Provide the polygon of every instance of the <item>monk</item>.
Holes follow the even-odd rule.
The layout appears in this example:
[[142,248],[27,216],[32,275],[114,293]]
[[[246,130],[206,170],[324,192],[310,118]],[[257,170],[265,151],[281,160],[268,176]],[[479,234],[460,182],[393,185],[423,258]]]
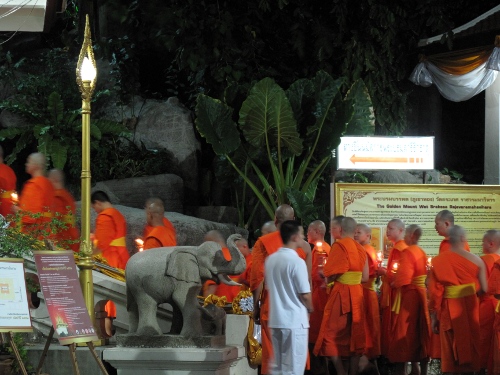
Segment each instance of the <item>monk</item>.
[[80,235],[75,223],[76,215],[76,205],[73,196],[65,189],[64,182],[64,174],[61,170],[53,169],[49,172],[48,177],[52,184],[55,190],[55,203],[54,207],[55,217],[62,221],[64,226],[58,229],[58,231],[55,236],[55,240],[62,248],[69,248],[75,252],[79,252],[79,241]]
[[144,231],[148,233],[145,238],[143,246],[144,250],[161,247],[176,246],[175,233],[175,228],[172,233],[171,229],[164,225],[164,208],[163,202],[158,198],[156,199],[149,199],[145,209],[147,222],[147,226],[152,229]]
[[315,220],[309,224],[307,234],[308,243],[312,245],[312,271],[311,275],[312,281],[312,300],[314,311],[310,315],[309,340],[310,364],[310,372],[315,375],[328,372],[325,357],[316,357],[313,353],[314,345],[317,339],[321,325],[324,310],[328,297],[326,290],[326,283],[323,274],[323,270],[330,251],[330,245],[325,241],[326,227],[324,222],[320,220]]
[[378,275],[378,263],[376,251],[370,243],[372,230],[367,224],[358,224],[353,238],[366,249],[369,271],[369,280],[362,284],[363,288],[363,294],[365,309],[365,324],[366,342],[364,354],[364,362],[369,361],[373,363],[377,374],[379,374],[378,368],[377,359],[381,354],[380,341],[380,315],[378,297],[375,287],[376,280]]
[[[444,237],[440,245],[439,253],[450,250],[451,246],[448,240],[448,232],[451,227],[455,225],[454,222],[454,215],[451,211],[447,210],[442,210],[436,215],[435,220],[435,230],[439,235]],[[467,242],[463,245],[465,250],[470,251],[469,245]]]
[[[262,236],[255,243],[252,253],[252,266],[250,280],[250,288],[252,292],[254,301],[254,319],[257,324],[261,324],[262,330],[262,355],[261,374],[270,374],[272,365],[273,357],[270,331],[268,326],[269,312],[269,308],[268,293],[263,289],[264,273],[264,263],[267,257],[277,251],[283,244],[279,231],[280,225],[285,221],[294,219],[294,211],[292,207],[286,204],[282,204],[276,209],[274,222],[277,229],[278,230]],[[311,252],[310,247],[305,240],[297,250],[298,255],[306,261],[308,272],[310,277],[311,271]]]
[[261,228],[261,236],[277,231],[276,225],[275,225],[274,221],[266,221]]
[[[230,286],[222,283],[217,285],[213,280],[208,280],[204,286],[204,291],[203,295],[206,297],[212,294],[221,297],[226,297],[226,302],[232,302],[241,289],[239,286]],[[231,261],[231,256],[225,240],[221,232],[217,230],[210,230],[204,237],[204,241],[212,241],[218,243],[222,247],[222,251],[224,256],[227,261]],[[229,277],[234,281],[238,281],[239,275],[234,275]]]
[[13,169],[4,163],[4,154],[3,149],[0,145],[0,180],[1,178],[0,187],[0,215],[5,217],[9,214],[13,213],[12,209],[13,203],[11,195],[16,189],[17,179]]
[[[487,293],[480,297],[479,318],[480,316],[480,335],[481,343],[480,347],[481,363],[481,372],[484,373],[487,368],[489,363],[493,360],[492,344],[495,315],[495,309],[497,302],[493,294]],[[500,231],[496,230],[489,230],[484,234],[482,242],[482,247],[484,255],[481,258],[485,264],[487,278],[489,279],[495,263],[500,259]]]
[[476,293],[487,290],[486,268],[484,262],[477,256],[465,250],[466,236],[465,230],[459,226],[452,226],[448,232],[448,240],[451,246],[450,251],[443,252],[433,259],[428,289],[430,297],[429,308],[433,332],[440,331],[441,347],[441,370],[443,374],[478,372],[481,366],[479,348],[480,344],[479,301]]
[[245,258],[247,266],[244,272],[238,277],[237,282],[242,284],[242,289],[248,289],[250,282],[250,277],[252,262],[252,255],[251,250],[246,239],[242,238],[242,239],[236,241],[235,243],[239,250]]
[[492,337],[492,357],[488,365],[488,375],[500,375],[500,300],[500,260],[497,260],[495,263],[490,276],[488,280],[488,294],[492,295],[496,298],[497,302],[495,310],[494,324],[493,328]]
[[31,175],[31,179],[26,182],[21,193],[19,200],[19,206],[12,206],[13,212],[24,214],[21,218],[21,232],[28,233],[41,240],[50,236],[50,223],[54,214],[55,200],[55,191],[53,186],[49,179],[45,177],[46,167],[46,159],[44,155],[40,153],[33,153],[28,158],[26,164],[26,172]]
[[397,271],[390,286],[396,291],[396,298],[392,304],[393,322],[389,344],[388,359],[396,365],[396,373],[400,375],[406,375],[405,366],[406,362],[412,362],[412,373],[418,373],[417,368],[413,368],[419,361],[422,374],[427,374],[428,352],[430,341],[430,318],[428,312],[427,292],[425,282],[427,274],[427,254],[417,245],[422,233],[421,227],[413,224],[406,228],[404,240],[408,246],[401,254]]
[[[330,291],[325,309],[320,331],[314,350],[314,354],[328,357],[333,363],[338,375],[357,374],[359,365],[359,360],[365,349],[366,339],[364,324],[365,315],[362,282],[367,282],[369,278],[369,271],[366,250],[353,239],[356,228],[356,221],[348,216],[340,219],[334,217],[332,224],[340,225],[339,234],[340,239],[333,244],[324,269],[327,285]],[[349,358],[349,371],[344,367],[343,358]],[[332,234],[338,231],[331,230]]]
[[403,221],[399,219],[392,219],[387,226],[386,234],[387,238],[393,245],[388,258],[387,269],[380,266],[378,272],[383,275],[382,281],[380,306],[382,318],[381,325],[381,351],[384,356],[388,358],[390,341],[391,337],[392,323],[394,319],[392,310],[392,306],[396,297],[396,290],[390,287],[394,276],[398,268],[402,252],[408,247],[404,240],[405,234],[405,225]]
[[[175,228],[171,222],[164,216],[164,205],[163,201],[159,198],[150,198],[146,200],[145,207],[146,210],[153,203],[158,210],[161,208],[163,212],[161,219],[162,219],[162,224],[166,229],[166,231],[161,229],[164,234],[169,240],[164,242],[169,244],[162,246],[176,246],[177,243],[176,238],[176,232]],[[143,238],[147,239],[150,232],[155,227],[147,223],[144,229],[143,234]],[[166,240],[165,236],[163,240]]]

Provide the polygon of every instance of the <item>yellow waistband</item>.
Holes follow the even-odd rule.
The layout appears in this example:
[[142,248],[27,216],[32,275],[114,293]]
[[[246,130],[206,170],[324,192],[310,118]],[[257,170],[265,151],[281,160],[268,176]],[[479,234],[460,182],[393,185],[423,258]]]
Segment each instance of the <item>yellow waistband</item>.
[[371,291],[375,291],[375,289],[376,277],[373,277],[369,279],[368,282],[362,284],[363,288],[367,289]]
[[52,218],[53,216],[52,212],[43,212],[42,211],[41,216],[47,218]]
[[[396,292],[395,298],[391,310],[397,314],[399,314],[401,305],[401,301],[402,295],[401,288],[398,288]],[[412,279],[411,284],[416,286],[419,287],[423,288],[427,287],[425,285],[426,275],[422,275],[416,277]]]
[[5,199],[13,198],[11,196],[11,195],[14,191],[12,190],[10,191],[4,191],[1,193],[0,194],[0,198]]
[[426,288],[425,282],[426,280],[427,275],[420,275],[422,276],[418,276],[412,279],[411,284],[417,286],[417,287]]
[[328,283],[327,287],[332,288],[335,282],[338,282],[345,285],[357,285],[361,284],[362,274],[362,272],[356,271],[348,271],[343,274],[336,279],[336,280],[329,283]]
[[472,295],[476,293],[475,283],[471,283],[469,284],[459,285],[445,286],[445,290],[444,297],[446,298],[453,299],[460,298]]
[[495,311],[496,313],[500,313],[500,300],[499,300],[496,305]]
[[125,247],[126,245],[126,241],[125,237],[119,237],[121,238],[114,239],[114,240],[110,242],[110,246],[120,246]]

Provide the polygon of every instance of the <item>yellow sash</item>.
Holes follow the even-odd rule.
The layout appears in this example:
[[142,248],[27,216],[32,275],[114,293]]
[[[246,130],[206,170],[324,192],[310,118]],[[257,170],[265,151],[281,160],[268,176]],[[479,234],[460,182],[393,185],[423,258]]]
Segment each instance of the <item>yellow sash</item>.
[[500,299],[496,305],[495,311],[496,313],[500,313]]
[[[394,302],[391,310],[397,314],[399,314],[401,305],[401,299],[402,297],[401,288],[397,288],[396,294]],[[418,287],[425,288],[425,285],[426,275],[422,275],[416,277],[412,279],[411,284],[416,286]]]
[[15,191],[11,190],[13,191],[4,191],[1,193],[0,194],[0,198],[5,199],[13,198],[11,196],[11,194]]
[[52,212],[44,212],[40,214],[42,215],[40,216],[47,218],[52,218],[53,216]]
[[376,277],[373,277],[369,279],[367,283],[364,283],[362,284],[363,288],[367,289],[371,291],[375,291],[375,289]]
[[362,272],[356,271],[348,271],[343,274],[334,281],[330,282],[327,286],[332,288],[335,282],[340,282],[341,284],[348,285],[357,285],[361,284],[362,274]]
[[119,237],[121,238],[114,239],[114,240],[110,242],[110,246],[120,246],[125,247],[126,245],[126,241],[125,237]]
[[455,285],[449,286],[445,286],[445,291],[444,296],[445,298],[454,299],[465,297],[475,294],[476,292],[475,284],[473,283],[469,283],[471,284]]

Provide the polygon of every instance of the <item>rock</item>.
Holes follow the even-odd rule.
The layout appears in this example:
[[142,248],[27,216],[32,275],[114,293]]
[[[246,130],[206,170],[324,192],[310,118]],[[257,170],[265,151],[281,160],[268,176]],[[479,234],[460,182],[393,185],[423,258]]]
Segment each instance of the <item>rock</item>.
[[440,182],[438,183],[445,184],[450,184],[451,182],[451,176],[447,175],[441,175],[439,180]]
[[230,223],[236,225],[238,224],[238,211],[236,208],[227,206],[203,206],[199,207],[191,207],[192,211],[186,209],[186,213],[199,218],[216,222],[221,223]]
[[373,174],[373,182],[378,183],[382,183],[405,184],[419,184],[423,182],[420,178],[420,180],[416,177],[410,173],[406,171],[378,171]]
[[[241,234],[248,239],[248,231],[235,225],[218,223],[184,215],[179,213],[171,212],[167,212],[165,215],[173,224],[176,230],[177,238],[177,244],[184,246],[197,246],[203,243],[203,238],[206,233],[211,230],[220,230],[226,239],[232,234],[237,233]],[[120,205],[114,205],[125,217],[127,224],[127,248],[131,254],[136,253],[136,247],[134,241],[137,237],[142,237],[144,227],[146,223],[146,218],[144,209],[133,208]],[[95,226],[96,214],[94,210],[91,210],[91,231],[95,231]]]
[[151,197],[158,197],[162,199],[167,211],[183,212],[183,182],[180,177],[172,174],[161,174],[161,175],[138,177],[116,180],[111,180],[99,182],[93,187],[92,191],[101,190],[107,193],[113,203],[136,208],[143,208],[146,200]]
[[[178,163],[177,167],[181,172],[185,188],[192,191],[198,191],[198,153],[201,149],[195,133],[191,112],[179,103],[177,98],[172,97],[165,101],[146,99],[135,96],[131,105],[120,107],[111,104],[100,110],[101,116],[117,121],[135,125],[134,142],[140,146],[141,142],[149,149],[165,149],[171,152],[177,159]],[[137,117],[137,121],[133,118]]]

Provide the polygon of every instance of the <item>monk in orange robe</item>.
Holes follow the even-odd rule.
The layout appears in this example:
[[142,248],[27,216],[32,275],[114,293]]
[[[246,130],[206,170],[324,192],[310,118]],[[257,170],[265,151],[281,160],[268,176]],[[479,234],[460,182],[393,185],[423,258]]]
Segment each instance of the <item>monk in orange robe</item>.
[[[41,240],[45,238],[51,238],[51,233],[50,223],[54,214],[55,200],[55,192],[52,184],[49,179],[45,177],[46,165],[46,160],[44,155],[40,153],[33,153],[28,158],[26,164],[26,172],[32,176],[25,184],[21,193],[19,201],[19,206],[12,206],[13,212],[27,213],[21,217],[21,231],[32,235]],[[33,214],[39,216],[34,218]]]
[[[401,375],[406,375],[405,366],[406,362],[412,362],[413,367],[419,361],[421,368],[421,374],[427,374],[428,354],[430,342],[430,319],[428,311],[427,293],[425,283],[427,272],[427,254],[417,245],[423,230],[417,225],[409,225],[406,230],[404,241],[408,246],[401,254],[397,271],[390,286],[396,290],[396,298],[393,303],[392,310],[393,323],[390,335],[388,358],[391,362],[396,363],[397,373]],[[418,373],[417,369],[412,369],[414,373]]]
[[479,304],[479,300],[475,292],[487,290],[486,268],[483,261],[477,256],[464,250],[466,239],[465,230],[459,226],[454,226],[449,229],[448,234],[451,250],[441,253],[433,259],[428,289],[430,297],[429,308],[433,332],[440,331],[441,347],[441,373],[463,373],[479,371],[480,367]]
[[[480,334],[481,344],[480,348],[481,362],[481,367],[482,371],[486,370],[493,359],[493,351],[492,345],[495,316],[495,310],[497,302],[493,294],[487,293],[480,297],[479,318],[480,316]],[[500,260],[500,231],[496,230],[488,230],[483,237],[482,246],[484,255],[480,257],[484,261],[486,268],[486,272],[487,278],[489,278],[493,269],[493,267],[496,261]]]
[[7,165],[4,162],[3,148],[0,145],[0,176],[1,180],[0,191],[0,215],[5,217],[8,215],[13,213],[12,209],[13,203],[11,195],[16,189],[17,178],[13,170]]
[[381,351],[384,356],[388,358],[392,327],[394,319],[392,310],[392,306],[396,297],[396,290],[390,287],[394,277],[395,273],[398,268],[402,252],[409,246],[404,242],[405,230],[405,225],[401,219],[394,219],[388,222],[386,233],[387,238],[393,245],[389,255],[387,269],[380,267],[378,272],[383,275],[382,281],[380,305],[382,318],[381,325]]
[[55,235],[56,243],[63,248],[69,248],[76,252],[79,252],[79,239],[80,235],[75,223],[76,215],[76,206],[74,198],[64,187],[64,175],[62,171],[57,169],[54,169],[49,172],[48,177],[52,184],[55,190],[55,203],[54,207],[55,217],[64,223],[64,228],[58,228],[58,231]]
[[[158,198],[154,199],[149,199],[146,203],[146,207],[145,209],[147,221],[147,226],[145,229],[146,234],[144,244],[144,250],[161,247],[176,246],[175,229],[172,231],[170,227],[174,228],[171,223],[164,217],[164,207],[163,202]],[[169,224],[169,228],[163,224],[166,219]]]
[[378,262],[376,250],[370,243],[371,239],[371,228],[365,224],[358,224],[355,231],[354,239],[366,249],[369,271],[369,280],[362,284],[363,288],[363,295],[365,307],[365,326],[366,342],[364,354],[366,360],[372,362],[375,367],[377,373],[379,373],[378,369],[377,358],[381,355],[380,338],[380,314],[378,297],[375,288],[376,279],[378,275]]
[[488,375],[500,375],[500,300],[500,260],[497,260],[495,263],[490,276],[488,280],[488,294],[493,295],[497,301],[495,310],[494,323],[492,335],[492,348],[491,346],[492,357],[488,365]]
[[316,357],[313,353],[314,345],[318,337],[323,317],[323,313],[327,302],[328,296],[326,290],[326,284],[323,272],[324,266],[330,252],[330,245],[325,241],[326,227],[323,221],[317,220],[309,224],[307,234],[308,243],[313,244],[312,253],[312,271],[311,275],[312,283],[312,301],[314,310],[310,315],[309,340],[310,364],[312,374],[326,373],[327,369],[327,364],[324,357]]
[[[161,207],[163,211],[161,225],[166,229],[161,229],[162,235],[162,244],[164,247],[173,246],[177,246],[176,236],[176,232],[175,228],[171,222],[164,216],[164,205],[163,201],[159,198],[150,198],[146,201],[145,208],[147,213],[147,207],[153,204],[157,207]],[[155,228],[147,222],[147,224],[144,229],[143,234],[143,238],[146,240],[151,231]],[[156,226],[160,225],[159,222]]]
[[[264,264],[267,257],[277,251],[283,244],[279,230],[280,225],[285,221],[294,219],[294,211],[291,206],[284,204],[275,209],[275,224],[278,231],[273,232],[260,237],[255,244],[252,253],[252,265],[250,281],[250,288],[252,292],[254,301],[254,319],[257,324],[261,324],[262,342],[262,355],[261,374],[270,374],[273,357],[271,338],[270,330],[268,326],[269,312],[269,306],[268,295],[263,287],[264,275]],[[309,275],[311,274],[311,254],[310,247],[305,240],[297,251],[298,255],[306,261]]]
[[328,356],[333,363],[338,375],[344,375],[348,373],[343,364],[343,358],[349,357],[350,361],[349,374],[357,374],[360,356],[365,352],[366,340],[364,319],[365,315],[362,282],[367,282],[369,278],[369,271],[366,250],[353,238],[356,228],[356,221],[349,217],[340,218],[340,239],[333,244],[324,269],[324,275],[327,279],[327,285],[330,289],[319,335],[314,350],[315,355]]

